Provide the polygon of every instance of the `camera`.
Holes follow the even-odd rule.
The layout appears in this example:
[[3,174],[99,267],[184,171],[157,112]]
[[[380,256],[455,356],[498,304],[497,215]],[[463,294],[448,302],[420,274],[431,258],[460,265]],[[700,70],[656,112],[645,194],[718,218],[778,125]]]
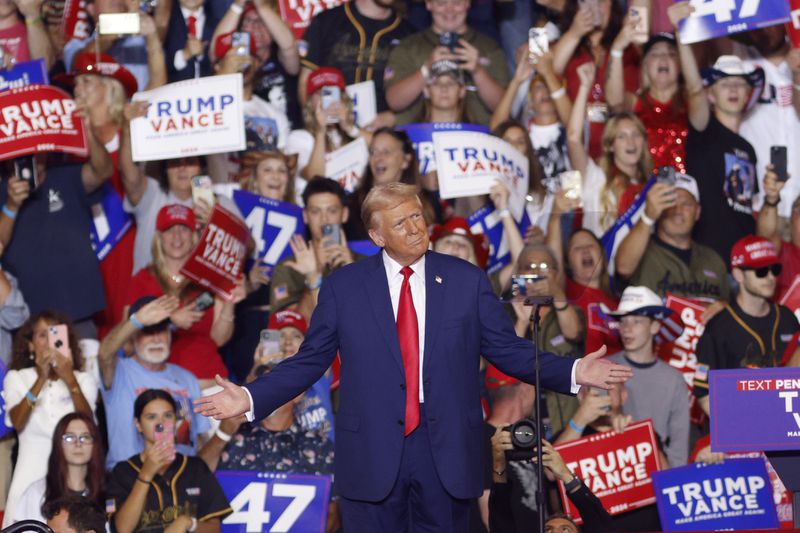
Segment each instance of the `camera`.
[[505,452],[507,461],[530,461],[536,454],[535,450],[540,440],[537,435],[537,424],[535,420],[530,418],[523,418],[511,425],[503,427],[503,431],[510,432],[513,449]]
[[460,38],[458,33],[454,32],[445,32],[439,35],[439,42],[440,46],[447,47],[451,53],[454,52]]

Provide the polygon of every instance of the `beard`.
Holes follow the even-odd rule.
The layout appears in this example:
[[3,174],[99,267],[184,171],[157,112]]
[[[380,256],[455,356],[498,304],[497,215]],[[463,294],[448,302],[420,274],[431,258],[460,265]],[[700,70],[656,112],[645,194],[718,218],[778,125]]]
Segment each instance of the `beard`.
[[144,361],[151,364],[160,364],[167,360],[170,354],[169,347],[166,343],[159,342],[157,343],[147,343],[137,350],[137,355]]

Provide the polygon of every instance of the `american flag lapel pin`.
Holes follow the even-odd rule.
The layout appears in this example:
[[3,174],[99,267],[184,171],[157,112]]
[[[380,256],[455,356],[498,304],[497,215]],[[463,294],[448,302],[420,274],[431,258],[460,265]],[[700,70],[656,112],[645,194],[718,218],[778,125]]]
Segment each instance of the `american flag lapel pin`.
[[436,283],[441,284],[443,280],[442,280],[441,276],[437,275],[436,274],[435,279]]

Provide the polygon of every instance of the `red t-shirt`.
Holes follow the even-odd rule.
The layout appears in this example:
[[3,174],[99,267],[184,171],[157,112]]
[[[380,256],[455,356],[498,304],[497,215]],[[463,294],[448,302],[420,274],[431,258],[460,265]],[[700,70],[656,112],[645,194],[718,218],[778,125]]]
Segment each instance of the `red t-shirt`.
[[[187,330],[177,328],[173,333],[171,351],[169,361],[190,371],[199,379],[213,379],[216,374],[227,377],[228,373],[218,352],[217,347],[210,335],[213,322],[214,307],[212,306],[206,310],[202,319]],[[164,292],[154,274],[148,268],[144,268],[131,278],[127,301],[129,306],[142,296],[162,296]],[[198,288],[187,293],[180,302],[182,306],[192,302],[203,291]]]
[[2,46],[6,53],[13,55],[17,63],[31,60],[28,44],[26,24],[20,21],[16,24],[6,29],[0,29],[0,46]]
[[617,331],[610,328],[609,324],[600,315],[599,303],[603,303],[611,309],[615,309],[619,303],[617,299],[599,289],[595,289],[575,282],[569,277],[566,281],[565,292],[568,300],[583,309],[586,319],[586,335],[585,348],[587,354],[600,349],[604,343],[607,347],[607,354],[610,355],[622,350]]
[[[625,91],[635,93],[640,87],[640,59],[638,51],[631,45],[625,51],[623,57],[623,78]],[[582,47],[577,50],[566,66],[564,76],[569,97],[574,101],[580,87],[580,79],[577,73],[577,67],[594,59],[588,50]],[[604,88],[609,57],[607,52],[601,65],[596,70],[595,82],[590,92],[587,103],[587,111],[590,111],[592,104],[605,104]],[[602,154],[602,135],[605,123],[592,121],[589,125],[589,154],[594,160]]]

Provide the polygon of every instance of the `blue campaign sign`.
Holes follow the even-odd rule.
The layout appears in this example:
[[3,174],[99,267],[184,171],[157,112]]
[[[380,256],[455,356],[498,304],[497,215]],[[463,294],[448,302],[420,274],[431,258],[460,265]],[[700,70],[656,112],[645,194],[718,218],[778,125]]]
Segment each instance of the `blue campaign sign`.
[[131,215],[124,211],[122,199],[110,183],[104,183],[102,190],[102,200],[91,207],[92,217],[90,229],[92,245],[97,257],[98,261],[102,261],[133,225],[133,219]]
[[316,532],[324,533],[326,524],[332,477],[323,475],[289,474],[222,470],[215,474],[234,512],[222,521],[222,533],[293,532],[311,533]]
[[785,0],[690,0],[690,4],[696,9],[691,16],[679,23],[679,32],[681,41],[687,44],[711,39],[717,37],[788,22],[790,18],[789,2]]
[[348,241],[348,246],[352,251],[360,254],[366,256],[371,256],[375,255],[381,251],[381,248],[376,245],[370,240],[363,240],[359,241]]
[[[0,394],[0,439],[13,430],[13,428],[6,425],[5,422],[5,414],[6,408],[4,398],[2,394]],[[2,385],[4,381],[7,369],[4,363],[0,360],[0,393],[2,390]]]
[[412,123],[401,127],[408,135],[416,151],[421,176],[436,169],[433,141],[432,136],[434,132],[455,131],[474,131],[478,132],[489,133],[489,127],[482,125],[463,123]]
[[0,91],[3,91],[32,84],[40,84],[49,85],[49,80],[44,59],[40,58],[29,61],[18,63],[12,68],[8,70],[0,70]]
[[656,182],[656,178],[651,176],[628,208],[615,222],[606,232],[601,238],[601,243],[609,260],[609,267],[612,267],[615,254],[618,247],[640,217],[640,210],[642,210],[646,200],[646,196],[649,190]]
[[246,191],[236,190],[233,194],[233,199],[241,212],[256,244],[255,257],[260,259],[262,263],[274,267],[284,258],[291,254],[289,243],[291,236],[295,234],[305,235],[305,227],[302,216],[302,210],[299,206],[266,198]]
[[775,529],[779,526],[773,496],[773,489],[763,457],[742,459],[727,459],[721,464],[707,465],[703,463],[697,463],[653,473],[652,478],[663,531],[671,531]]
[[495,208],[491,204],[481,208],[470,215],[467,221],[469,226],[473,233],[484,233],[489,241],[489,258],[486,269],[488,273],[492,273],[500,269],[509,264],[511,260],[510,251],[507,239],[505,238],[502,220]]

